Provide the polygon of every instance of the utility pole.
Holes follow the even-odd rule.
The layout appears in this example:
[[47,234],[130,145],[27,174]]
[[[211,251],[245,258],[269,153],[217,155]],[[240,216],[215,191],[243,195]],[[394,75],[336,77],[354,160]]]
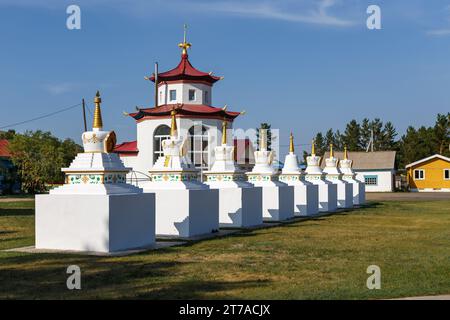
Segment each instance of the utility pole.
[[85,100],[83,97],[82,102],[83,115],[84,125],[84,130],[86,133],[87,129],[86,115],[85,108]]
[[366,152],[369,152],[369,147],[371,150],[371,152],[374,152],[374,132],[372,127],[371,132],[371,136],[368,144],[366,148]]

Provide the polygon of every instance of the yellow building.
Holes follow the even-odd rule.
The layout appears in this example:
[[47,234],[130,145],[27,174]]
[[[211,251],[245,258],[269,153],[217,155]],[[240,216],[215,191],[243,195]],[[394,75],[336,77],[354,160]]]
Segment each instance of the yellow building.
[[407,174],[407,180],[411,191],[427,192],[431,192],[435,191],[440,192],[450,192],[450,159],[441,155],[436,154],[410,164],[406,166]]

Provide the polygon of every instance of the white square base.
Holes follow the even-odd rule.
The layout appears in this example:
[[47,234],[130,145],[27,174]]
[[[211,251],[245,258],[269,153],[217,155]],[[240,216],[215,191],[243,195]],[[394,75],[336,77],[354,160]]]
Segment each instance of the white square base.
[[219,229],[219,194],[218,190],[212,189],[159,189],[153,190],[145,188],[145,192],[155,193],[156,199],[156,235],[179,237],[187,238],[211,233]]
[[337,196],[337,200],[338,208],[352,208],[353,206],[353,187],[351,183],[347,183],[343,182],[341,183],[337,183],[337,191],[338,195]]
[[294,216],[309,216],[313,215],[318,214],[319,210],[319,189],[317,185],[309,184],[308,185],[293,185],[294,189]]
[[353,204],[356,205],[363,205],[365,202],[365,184],[360,182],[357,182],[352,184],[353,186]]
[[260,225],[263,223],[262,207],[262,188],[258,187],[248,187],[246,188],[223,188],[219,189],[219,221],[221,227],[248,227]]
[[336,211],[337,207],[337,186],[334,184],[320,184],[319,187],[319,212],[332,212]]
[[139,248],[154,245],[155,241],[155,199],[153,194],[138,194],[108,195],[36,195],[36,219],[35,223],[36,231],[36,249],[67,250],[89,252],[102,252],[106,253]]
[[262,187],[263,191],[262,208],[263,206],[263,219],[269,221],[281,221],[289,219],[294,217],[294,188],[291,186],[284,185],[286,186],[266,186]]

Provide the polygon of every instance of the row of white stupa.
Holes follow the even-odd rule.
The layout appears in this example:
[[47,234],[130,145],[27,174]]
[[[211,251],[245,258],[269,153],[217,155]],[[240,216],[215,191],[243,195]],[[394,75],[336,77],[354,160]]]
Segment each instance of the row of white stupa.
[[77,155],[69,168],[62,168],[66,175],[66,181],[64,185],[50,191],[48,195],[36,195],[36,249],[45,249],[104,252],[112,252],[153,246],[155,242],[156,235],[187,238],[214,232],[221,227],[248,227],[261,225],[264,220],[281,221],[298,216],[310,216],[322,212],[334,212],[338,207],[347,208],[364,203],[364,184],[356,180],[351,167],[353,162],[346,157],[340,161],[333,157],[332,149],[324,170],[320,168],[320,157],[315,155],[313,147],[311,156],[307,157],[307,168],[303,174],[298,166],[298,159],[294,152],[292,134],[289,151],[281,175],[272,166],[273,152],[267,150],[267,136],[265,130],[260,130],[260,148],[255,153],[255,165],[252,171],[246,173],[238,169],[233,157],[234,151],[227,143],[227,121],[223,122],[222,145],[215,148],[215,161],[210,171],[206,172],[206,183],[199,182],[199,173],[186,156],[185,140],[178,136],[174,110],[172,116],[170,137],[162,142],[163,154],[150,171],[151,180],[138,187],[126,183],[126,175],[131,169],[124,166],[118,155],[112,152],[116,140],[114,132],[102,131],[102,122],[100,106],[101,100],[97,92],[93,130],[82,133],[84,152]]

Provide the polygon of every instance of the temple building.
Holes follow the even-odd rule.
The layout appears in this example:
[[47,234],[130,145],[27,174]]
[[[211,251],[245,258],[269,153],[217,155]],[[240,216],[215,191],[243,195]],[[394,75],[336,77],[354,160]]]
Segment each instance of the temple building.
[[135,120],[137,127],[137,141],[125,142],[116,146],[115,150],[127,167],[133,167],[133,173],[129,178],[139,181],[148,180],[148,173],[158,158],[163,154],[162,141],[170,137],[171,111],[176,110],[176,123],[180,136],[187,140],[187,155],[194,166],[202,172],[210,169],[214,161],[214,148],[220,144],[222,125],[223,120],[229,122],[227,128],[231,129],[234,119],[242,113],[229,111],[225,107],[213,107],[213,85],[224,77],[214,76],[212,72],[203,72],[193,67],[189,60],[188,49],[192,46],[186,39],[186,29],[185,29],[183,42],[178,45],[181,49],[181,60],[176,67],[168,71],[159,73],[155,67],[155,73],[145,79],[155,83],[155,98],[154,107],[138,108],[136,112],[126,114]]

